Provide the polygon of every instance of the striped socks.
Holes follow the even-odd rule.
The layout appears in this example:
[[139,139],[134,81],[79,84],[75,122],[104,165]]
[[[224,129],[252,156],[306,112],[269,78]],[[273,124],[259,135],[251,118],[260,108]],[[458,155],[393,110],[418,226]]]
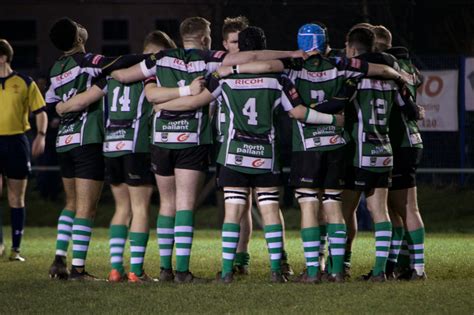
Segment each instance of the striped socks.
[[172,269],[172,257],[174,242],[174,233],[175,217],[171,217],[167,216],[159,215],[157,219],[157,236],[159,248],[160,260],[160,268],[165,269]]
[[331,267],[330,274],[341,273],[344,271],[344,261],[346,241],[346,224],[328,224],[327,226],[329,245],[329,250],[331,262]]
[[401,247],[404,234],[404,228],[402,227],[393,227],[392,232],[392,237],[391,241],[389,254],[388,258],[388,262],[394,266],[397,262]]
[[176,248],[176,268],[177,272],[185,272],[189,271],[189,267],[191,250],[193,238],[193,227],[194,223],[193,212],[192,210],[181,210],[176,212],[176,215],[174,231],[174,237]]
[[272,225],[268,225],[264,226],[264,232],[270,257],[271,272],[281,272],[282,247],[283,245],[283,230],[281,224],[276,224]]
[[61,213],[58,220],[57,231],[56,251],[55,256],[61,256],[66,257],[70,240],[71,240],[73,223],[75,215],[75,212],[70,210],[64,209]]
[[309,228],[305,228],[301,229],[301,236],[303,244],[304,254],[308,276],[315,277],[319,271],[319,265],[320,243],[321,245],[320,236],[320,227],[311,227]]
[[76,268],[84,268],[86,258],[89,246],[91,236],[92,228],[93,221],[91,219],[81,218],[75,218],[73,222],[72,233],[73,249],[73,253],[72,266]]
[[374,223],[375,231],[375,240],[376,254],[375,265],[373,269],[372,275],[377,276],[381,273],[385,272],[386,265],[389,253],[391,237],[392,237],[392,225],[390,221]]
[[424,272],[424,243],[425,231],[423,227],[413,231],[408,231],[408,245],[410,256],[410,267],[416,271],[417,275],[422,275]]
[[110,259],[112,269],[115,269],[120,272],[122,276],[125,272],[123,264],[123,257],[124,249],[126,242],[128,231],[128,227],[125,225],[111,225],[109,231],[109,237]]
[[240,231],[240,225],[233,223],[224,223],[222,227],[222,270],[221,275],[223,279],[228,273],[232,273],[233,269],[233,266],[236,254],[237,246],[239,241]]
[[149,233],[130,232],[130,246],[131,256],[130,267],[130,271],[134,273],[139,277],[143,274],[143,270],[144,258],[149,237]]

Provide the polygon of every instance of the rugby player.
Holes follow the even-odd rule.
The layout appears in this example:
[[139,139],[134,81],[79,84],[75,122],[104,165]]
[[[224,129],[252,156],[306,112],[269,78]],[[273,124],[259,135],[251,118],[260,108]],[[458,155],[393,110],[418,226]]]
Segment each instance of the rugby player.
[[[45,101],[37,85],[30,77],[13,70],[11,67],[14,51],[6,39],[0,39],[0,99],[2,110],[0,117],[0,177],[5,176],[6,180],[8,203],[11,211],[12,243],[9,261],[25,262],[25,258],[20,255],[20,247],[24,231],[25,217],[25,197],[27,181],[31,166],[31,155],[35,158],[44,152],[46,131],[48,120],[45,111]],[[35,116],[37,132],[31,148],[25,133],[30,129],[29,116],[32,112]],[[0,235],[0,256],[4,253],[3,235]]]
[[[209,106],[197,110],[180,112],[160,111],[155,114],[152,133],[152,166],[160,194],[160,212],[157,222],[157,230],[160,247],[160,280],[181,283],[195,282],[195,278],[189,270],[189,265],[194,227],[193,211],[195,207],[197,194],[201,188],[208,165],[208,153],[212,138],[209,116]],[[112,72],[112,77],[124,83],[156,76],[158,85],[176,91],[175,97],[191,95],[189,84],[195,79],[212,72],[222,63],[232,65],[255,60],[303,56],[301,51],[266,51],[237,53],[228,55],[222,51],[211,51],[210,23],[202,17],[193,17],[184,20],[180,26],[180,34],[185,48],[165,51],[148,57],[145,61],[130,68]],[[151,82],[145,88],[147,98],[151,103],[160,102],[163,93]],[[174,244],[176,247],[176,275],[173,274],[171,261]]]
[[[346,142],[342,129],[331,125],[309,125],[295,121],[293,125],[293,154],[290,178],[290,184],[295,187],[295,194],[302,211],[302,232],[307,268],[299,279],[302,282],[316,283],[320,281],[319,266],[315,261],[320,253],[314,252],[314,244],[323,245],[324,238],[321,226],[326,220],[321,220],[320,201],[326,210],[331,248],[332,264],[329,269],[329,281],[343,281],[343,263],[346,229],[342,213],[340,196],[344,182],[344,153],[343,148]],[[289,60],[262,62],[257,62],[239,66],[240,73],[256,73],[282,71],[285,66],[305,104],[319,111],[333,113],[342,111],[346,103],[343,97],[333,109],[327,106],[330,99],[339,95],[344,96],[349,91],[342,91],[346,80],[350,78],[356,79],[368,75],[379,75],[394,79],[400,76],[396,71],[386,66],[371,64],[358,60],[341,59],[337,64],[333,59],[326,59],[319,53],[328,51],[324,27],[318,24],[312,23],[301,26],[298,39],[299,48],[306,51],[310,56],[306,61],[298,60]],[[223,67],[218,71],[223,75],[230,71],[227,67]]]
[[[408,246],[409,260],[402,256],[401,269],[398,275],[398,279],[415,280],[423,280],[427,278],[424,269],[424,226],[418,206],[416,187],[416,170],[422,157],[423,144],[417,123],[413,120],[408,120],[404,114],[394,106],[389,124],[390,128],[389,134],[393,149],[394,163],[392,174],[392,185],[389,190],[388,199],[388,207],[393,226],[391,247],[386,270],[387,277],[395,277],[394,271],[398,260],[401,245],[404,239]],[[389,30],[381,25],[372,28],[375,35],[375,51],[382,52],[384,51],[395,56],[402,72],[405,72],[410,79],[407,83],[412,97],[416,100],[416,90],[421,83],[421,77],[418,70],[411,62],[408,51],[405,47],[392,47],[392,36]]]
[[[148,211],[154,178],[150,168],[149,139],[149,119],[152,112],[152,105],[145,99],[143,82],[138,82],[127,84],[122,84],[110,78],[98,82],[87,91],[77,95],[65,102],[57,104],[57,110],[61,114],[83,110],[103,97],[107,95],[104,111],[106,115],[105,136],[103,148],[106,168],[106,177],[110,183],[115,202],[115,213],[110,224],[110,255],[112,269],[108,277],[108,282],[121,282],[128,278],[128,282],[147,282],[153,280],[143,270],[143,263],[149,235]],[[176,48],[175,44],[168,35],[160,31],[155,31],[148,34],[144,42],[144,54],[152,54],[164,49]],[[123,254],[129,228],[130,224],[130,238],[131,252],[130,271],[127,276],[123,264]]]
[[[104,176],[104,160],[102,154],[103,130],[103,119],[100,105],[97,101],[84,110],[67,114],[62,117],[56,143],[63,184],[66,196],[66,204],[59,217],[56,247],[56,255],[49,271],[50,278],[78,280],[95,280],[95,277],[86,272],[85,265],[92,230],[93,220],[102,188]],[[105,57],[101,55],[86,53],[85,46],[88,36],[87,30],[83,26],[68,18],[62,18],[54,23],[49,33],[51,41],[63,54],[52,66],[50,74],[51,85],[46,95],[46,101],[51,109],[60,101],[66,101],[73,96],[90,88],[93,79],[103,73],[105,68],[109,71],[135,63],[143,59],[143,56],[130,56],[126,59],[121,57],[117,58]],[[68,272],[66,259],[68,246],[72,237],[73,244],[73,255],[71,271]]]
[[[398,106],[412,119],[416,119],[420,116],[418,110],[411,100],[407,100],[406,89],[398,92],[399,88],[394,81],[388,81],[365,78],[359,82],[357,93],[351,106],[345,109],[346,124],[345,128],[351,137],[351,142],[347,149],[348,155],[353,157],[351,165],[348,169],[348,176],[343,198],[343,210],[346,221],[349,221],[355,212],[362,192],[366,194],[367,206],[374,222],[375,234],[376,260],[372,271],[361,279],[377,282],[386,280],[385,269],[392,236],[392,225],[388,214],[387,205],[388,188],[391,183],[391,171],[393,163],[393,155],[388,135],[390,115],[393,107]],[[348,33],[346,45],[346,54],[348,58],[356,57],[362,60],[372,60],[386,56],[371,55],[374,41],[374,33],[368,28],[356,28]],[[346,249],[350,251],[353,239],[348,239]]]
[[[222,271],[217,279],[227,284],[233,281],[232,267],[240,232],[239,222],[246,208],[246,202],[250,188],[256,188],[257,200],[265,225],[264,229],[271,260],[272,282],[286,282],[287,278],[282,272],[280,262],[282,255],[282,227],[278,209],[279,192],[277,187],[281,185],[281,172],[278,159],[278,144],[275,139],[276,131],[273,125],[273,116],[278,104],[282,104],[291,117],[310,123],[319,123],[324,122],[328,124],[336,122],[333,115],[321,114],[303,105],[291,81],[285,76],[280,74],[254,75],[237,74],[235,66],[233,75],[221,80],[211,79],[209,83],[210,91],[206,90],[198,96],[190,99],[182,99],[155,106],[159,109],[184,109],[188,106],[205,104],[222,93],[225,116],[228,122],[225,132],[223,145],[219,151],[218,163],[222,165],[219,172],[219,184],[224,190],[226,213],[222,232],[223,242]],[[239,33],[239,46],[241,50],[264,49],[266,43],[263,31],[259,28],[249,27]]]

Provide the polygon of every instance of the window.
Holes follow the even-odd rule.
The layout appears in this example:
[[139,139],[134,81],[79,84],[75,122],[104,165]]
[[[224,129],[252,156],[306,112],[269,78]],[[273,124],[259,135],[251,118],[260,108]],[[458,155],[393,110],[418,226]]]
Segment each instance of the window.
[[0,38],[7,39],[10,43],[16,41],[29,41],[36,40],[37,29],[35,20],[0,20]]
[[103,32],[103,40],[111,40],[115,41],[116,40],[120,41],[124,40],[128,40],[128,21],[126,20],[104,20],[102,24]]
[[155,22],[156,29],[164,32],[170,36],[175,41],[179,39],[179,29],[180,23],[178,20],[172,19],[160,19]]

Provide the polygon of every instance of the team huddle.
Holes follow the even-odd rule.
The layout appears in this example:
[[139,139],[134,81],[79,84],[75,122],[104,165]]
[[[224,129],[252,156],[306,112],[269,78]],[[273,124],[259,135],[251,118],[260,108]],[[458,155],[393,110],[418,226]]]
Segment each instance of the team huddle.
[[[235,276],[249,274],[248,245],[252,230],[251,206],[253,197],[262,216],[270,263],[270,280],[276,283],[287,282],[293,274],[284,245],[284,220],[279,205],[279,187],[283,185],[280,158],[280,138],[288,132],[278,127],[274,118],[286,111],[292,122],[292,155],[289,181],[301,210],[301,235],[306,267],[294,280],[302,283],[343,282],[351,276],[351,247],[357,232],[356,209],[364,192],[375,229],[375,262],[372,270],[360,279],[379,282],[388,279],[426,280],[424,269],[424,229],[417,205],[415,172],[421,156],[422,142],[416,123],[424,113],[415,103],[416,89],[422,80],[404,47],[391,48],[391,33],[384,27],[364,23],[355,25],[347,34],[345,50],[331,49],[326,27],[318,22],[302,25],[297,34],[298,51],[267,51],[265,35],[261,28],[249,26],[245,17],[226,18],[222,29],[224,51],[211,51],[210,23],[202,17],[191,17],[179,25],[183,48],[178,48],[165,32],[153,31],[145,37],[143,53],[113,57],[86,53],[87,29],[66,17],[57,21],[49,32],[52,43],[64,53],[51,68],[51,85],[46,95],[46,102],[62,117],[56,144],[67,202],[58,220],[56,255],[48,273],[53,278],[76,280],[96,280],[85,268],[96,208],[105,178],[110,185],[115,201],[115,212],[110,225],[110,282],[146,282],[155,280],[144,272],[144,259],[149,237],[149,205],[155,182],[160,196],[160,208],[156,225],[160,259],[159,281],[181,283],[201,282],[189,269],[194,231],[194,213],[211,157],[217,164],[216,180],[224,195],[225,213],[222,229],[222,265],[215,282],[232,283]],[[127,238],[130,243],[130,270],[125,272],[123,255]],[[72,239],[72,266],[68,270],[67,251]],[[172,265],[174,251],[177,265]]]

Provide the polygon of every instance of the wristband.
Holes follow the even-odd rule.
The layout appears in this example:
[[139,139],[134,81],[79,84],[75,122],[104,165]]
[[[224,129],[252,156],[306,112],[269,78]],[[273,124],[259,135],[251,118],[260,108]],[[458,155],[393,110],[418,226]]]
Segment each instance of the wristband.
[[179,96],[181,97],[186,96],[190,96],[192,94],[191,91],[190,87],[188,84],[187,86],[181,87],[179,87]]
[[233,74],[237,74],[241,73],[239,71],[239,65],[236,65],[232,66],[232,72]]

